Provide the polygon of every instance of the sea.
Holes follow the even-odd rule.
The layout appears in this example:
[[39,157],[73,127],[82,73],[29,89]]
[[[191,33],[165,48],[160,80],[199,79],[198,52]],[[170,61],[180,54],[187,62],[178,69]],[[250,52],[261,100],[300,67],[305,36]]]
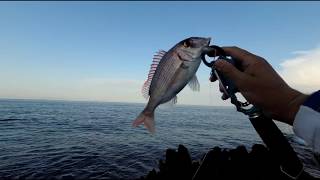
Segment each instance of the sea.
[[[246,116],[236,111],[234,107],[198,106],[183,105],[161,106],[155,112],[156,126],[156,132],[153,136],[142,126],[136,128],[132,127],[132,122],[143,109],[145,104],[100,102],[68,101],[34,100],[22,100],[0,99],[0,179],[66,179],[70,178],[81,179],[134,179],[146,175],[149,171],[158,166],[159,159],[164,159],[166,149],[170,148],[177,149],[178,145],[182,144],[187,147],[193,159],[199,159],[209,150],[216,146],[223,148],[235,148],[240,145],[244,145],[249,151],[253,144],[262,142]],[[316,156],[308,146],[300,139],[294,135],[291,127],[282,123],[276,123],[292,145],[304,164],[307,171],[316,177],[320,177],[320,169]]]

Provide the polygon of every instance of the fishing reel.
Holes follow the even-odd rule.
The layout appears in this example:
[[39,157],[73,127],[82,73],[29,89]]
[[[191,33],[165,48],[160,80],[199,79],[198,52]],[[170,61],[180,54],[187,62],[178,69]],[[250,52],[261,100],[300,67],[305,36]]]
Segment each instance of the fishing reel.
[[[248,102],[243,102],[239,101],[236,95],[237,92],[239,92],[233,81],[224,76],[224,75],[215,68],[215,61],[219,59],[220,60],[224,60],[230,63],[238,69],[241,70],[240,67],[239,61],[238,61],[231,57],[228,57],[224,50],[220,47],[215,45],[212,45],[207,47],[202,55],[202,60],[205,65],[210,68],[211,68],[210,79],[211,81],[218,80],[220,84],[220,87],[227,96],[231,99],[231,103],[235,106],[238,112],[241,112],[250,117],[253,116],[259,116],[260,112],[260,110],[259,109]],[[215,59],[210,62],[207,61],[205,55],[215,58]]]

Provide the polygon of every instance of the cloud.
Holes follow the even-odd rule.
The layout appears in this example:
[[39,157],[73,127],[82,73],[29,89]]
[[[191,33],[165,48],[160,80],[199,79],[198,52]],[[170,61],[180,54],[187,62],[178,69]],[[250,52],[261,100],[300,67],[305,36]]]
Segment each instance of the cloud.
[[300,50],[296,51],[293,51],[292,54],[297,55],[305,55],[310,53],[312,51],[304,50]]
[[280,74],[288,84],[292,87],[305,93],[310,93],[312,92],[320,89],[320,48],[316,48],[311,50],[305,51],[297,51],[293,53],[296,55],[294,58],[288,59],[284,61],[280,64],[281,68],[279,72]]

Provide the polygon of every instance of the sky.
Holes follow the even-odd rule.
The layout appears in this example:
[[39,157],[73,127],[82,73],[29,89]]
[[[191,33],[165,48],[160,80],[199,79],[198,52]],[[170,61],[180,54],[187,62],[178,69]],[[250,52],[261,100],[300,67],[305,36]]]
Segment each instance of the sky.
[[[141,94],[141,86],[147,77],[153,54],[160,49],[169,50],[176,42],[191,36],[212,37],[212,43],[221,46],[236,46],[240,47],[265,58],[291,86],[305,93],[310,93],[320,88],[320,2],[0,2],[0,98],[76,100],[146,103]],[[200,92],[192,92],[186,87],[178,96],[178,104],[211,105],[231,105],[221,100],[217,84],[208,82],[210,70],[202,64],[197,73],[200,84]]]

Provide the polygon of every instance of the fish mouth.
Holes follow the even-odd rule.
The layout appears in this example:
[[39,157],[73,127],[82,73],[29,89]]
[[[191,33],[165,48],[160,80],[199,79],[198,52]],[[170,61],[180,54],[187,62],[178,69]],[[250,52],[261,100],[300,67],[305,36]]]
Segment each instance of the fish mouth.
[[210,46],[211,38],[209,37],[207,38],[202,38],[204,39],[203,48],[202,46],[203,53],[206,53],[210,51],[209,44]]

